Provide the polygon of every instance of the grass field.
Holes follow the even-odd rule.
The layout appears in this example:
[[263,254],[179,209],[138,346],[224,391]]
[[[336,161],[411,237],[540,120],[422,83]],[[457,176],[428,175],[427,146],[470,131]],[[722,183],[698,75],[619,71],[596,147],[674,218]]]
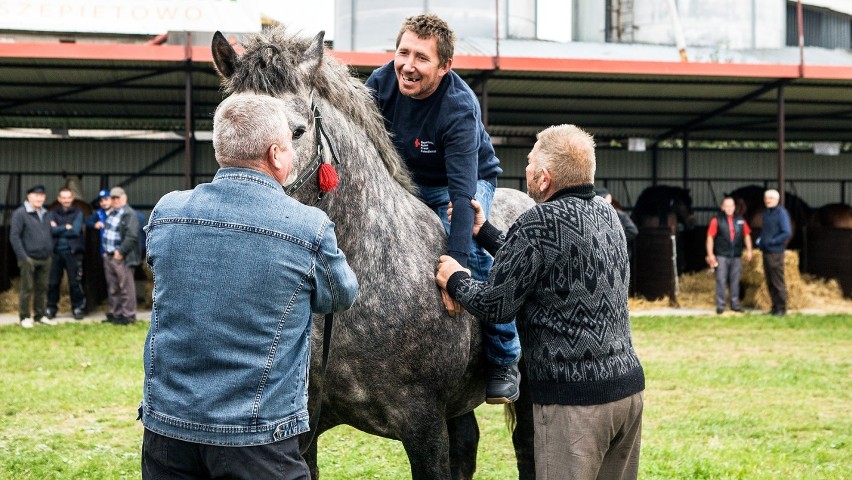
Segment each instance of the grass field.
[[[647,382],[640,479],[852,479],[852,388],[852,316],[790,316],[780,319],[759,315],[716,317],[641,317],[633,319],[634,341],[646,371]],[[24,330],[16,326],[0,327],[0,479],[106,479],[139,478],[139,455],[142,427],[135,419],[142,383],[141,350],[148,325],[143,323],[125,328],[98,324],[68,324]],[[401,443],[366,435],[347,427],[337,427],[320,438],[320,464],[324,479],[404,479],[410,476]],[[477,479],[501,480],[516,477],[510,439],[499,407],[483,406],[477,410],[482,432]]]

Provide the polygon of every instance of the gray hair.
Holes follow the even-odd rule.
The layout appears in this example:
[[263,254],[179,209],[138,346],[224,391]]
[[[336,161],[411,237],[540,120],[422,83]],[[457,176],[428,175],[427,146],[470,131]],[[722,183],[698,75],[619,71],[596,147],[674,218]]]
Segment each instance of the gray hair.
[[549,171],[555,188],[559,189],[580,184],[594,183],[594,177],[596,168],[595,145],[593,137],[583,130],[573,125],[564,125],[552,126],[538,133],[537,137],[539,148],[538,157],[539,167]]
[[765,197],[780,199],[780,194],[778,190],[774,189],[769,189],[765,191],[764,196]]
[[292,134],[289,129],[285,102],[272,96],[249,94],[234,94],[222,101],[215,111],[213,129],[213,144],[216,161],[223,167],[255,167],[260,162],[271,145],[278,144],[283,148],[290,148]]

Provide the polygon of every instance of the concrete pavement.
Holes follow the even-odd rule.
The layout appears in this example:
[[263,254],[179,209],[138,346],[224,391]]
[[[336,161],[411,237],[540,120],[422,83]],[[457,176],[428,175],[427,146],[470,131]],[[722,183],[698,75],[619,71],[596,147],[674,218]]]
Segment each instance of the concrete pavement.
[[[99,323],[106,318],[105,312],[101,311],[89,312],[82,320],[75,320],[70,312],[60,312],[54,320],[58,323],[70,323],[74,322],[85,323]],[[0,313],[0,326],[19,325],[19,317],[17,313]],[[150,321],[151,315],[151,311],[138,311],[136,318],[141,321]],[[49,328],[51,327],[36,322],[36,327]]]

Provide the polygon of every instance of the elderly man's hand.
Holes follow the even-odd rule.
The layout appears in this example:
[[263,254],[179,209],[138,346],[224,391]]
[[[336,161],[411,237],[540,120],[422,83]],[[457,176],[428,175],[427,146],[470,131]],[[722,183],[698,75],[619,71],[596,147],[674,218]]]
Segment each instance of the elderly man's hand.
[[461,314],[464,310],[460,303],[452,298],[446,290],[440,289],[441,294],[443,303],[450,317],[454,317],[457,315]]
[[464,268],[454,259],[450,256],[446,255],[442,255],[436,268],[436,282],[442,289],[446,289],[447,283],[450,277],[457,271],[466,271],[470,276],[470,270]]
[[[472,231],[472,235],[475,237],[477,236],[481,228],[485,224],[486,220],[485,214],[480,203],[476,200],[472,198],[471,203],[474,210],[474,223]],[[452,222],[453,205],[451,201],[448,205],[447,215],[449,222]]]
[[465,271],[470,275],[470,270],[463,268],[456,260],[449,256],[445,255],[440,257],[438,265],[436,267],[436,282],[441,288],[442,300],[450,316],[453,317],[462,312],[464,310],[459,303],[450,296],[446,289],[447,283],[452,274],[458,271]]

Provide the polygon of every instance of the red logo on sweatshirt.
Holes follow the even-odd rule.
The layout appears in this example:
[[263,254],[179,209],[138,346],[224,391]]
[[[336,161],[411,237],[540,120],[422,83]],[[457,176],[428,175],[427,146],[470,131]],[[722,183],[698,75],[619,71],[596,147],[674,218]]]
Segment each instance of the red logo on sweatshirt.
[[415,147],[418,148],[420,147],[420,141],[419,139],[415,139],[414,144]]

